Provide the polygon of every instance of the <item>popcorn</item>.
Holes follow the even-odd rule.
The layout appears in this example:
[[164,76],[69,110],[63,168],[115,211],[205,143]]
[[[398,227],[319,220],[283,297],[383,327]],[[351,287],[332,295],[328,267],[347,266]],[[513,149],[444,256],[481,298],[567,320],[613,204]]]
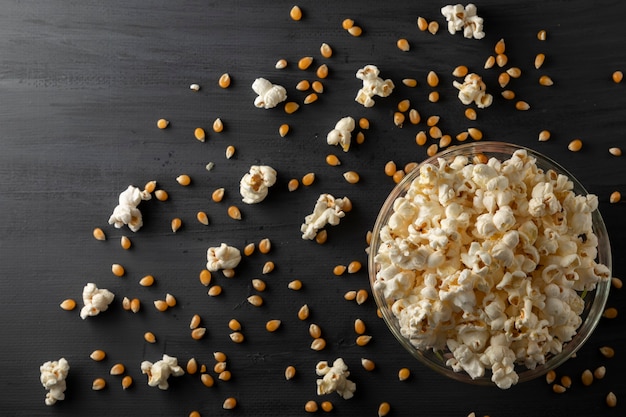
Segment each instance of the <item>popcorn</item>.
[[445,363],[457,372],[464,371],[473,378],[483,377],[489,369],[493,383],[504,390],[519,382],[515,364],[524,364],[529,370],[546,362],[547,357],[561,352],[563,345],[571,341],[580,325],[585,304],[579,293],[586,290],[593,290],[598,282],[609,279],[611,271],[605,266],[596,262],[598,239],[593,232],[591,214],[598,207],[597,197],[574,195],[572,182],[567,177],[539,169],[535,160],[523,150],[519,150],[503,162],[491,157],[486,163],[470,163],[467,157],[458,156],[450,162],[440,158],[437,165],[423,165],[404,196],[394,200],[392,214],[380,233],[381,242],[374,259],[379,266],[374,286],[384,297],[398,321],[401,333],[418,349],[448,349],[450,354]]
[[263,78],[258,78],[253,82],[252,87],[253,91],[259,96],[254,101],[254,105],[258,108],[263,108],[268,109],[276,107],[280,103],[287,99],[286,89],[282,86],[275,84],[273,84],[269,81]]
[[486,84],[482,80],[480,76],[474,73],[466,75],[462,84],[457,81],[453,81],[453,86],[459,90],[458,97],[461,102],[465,105],[476,104],[478,108],[485,108],[490,106],[493,101],[493,96],[485,92],[486,88]]
[[268,194],[269,187],[273,186],[276,181],[276,172],[271,166],[262,166],[252,165],[248,173],[247,173],[240,179],[240,193],[242,197],[242,201],[247,204],[255,204],[264,200]]
[[62,358],[57,361],[48,361],[40,366],[40,381],[45,389],[48,390],[45,400],[45,404],[49,406],[53,405],[58,401],[65,400],[66,380],[70,367],[68,361],[64,358]]
[[375,103],[373,99],[375,95],[382,97],[386,97],[390,95],[395,87],[393,82],[389,79],[385,80],[379,77],[379,69],[373,65],[366,65],[366,66],[358,70],[355,77],[363,81],[363,86],[358,92],[355,101],[361,104],[365,107],[372,107]]
[[147,361],[143,361],[141,364],[141,369],[142,373],[148,376],[148,385],[152,387],[157,387],[162,390],[166,390],[169,388],[168,377],[173,376],[177,377],[185,374],[184,370],[178,365],[177,358],[163,354],[163,358],[160,360],[154,363]]
[[342,398],[347,399],[352,398],[356,389],[356,384],[348,379],[350,373],[347,366],[342,358],[338,358],[333,363],[332,367],[329,367],[327,361],[320,361],[316,366],[316,372],[318,376],[323,376],[323,379],[317,379],[317,394],[322,395],[337,392]]
[[336,199],[331,194],[321,194],[316,203],[313,212],[305,217],[305,222],[301,225],[302,239],[313,240],[316,236],[318,231],[323,228],[328,224],[335,225],[339,224],[341,218],[345,216],[344,208],[347,207],[350,202],[348,198]]
[[458,31],[462,31],[465,38],[483,39],[485,35],[483,31],[483,19],[477,16],[477,7],[471,3],[464,7],[460,4],[444,6],[441,10],[442,15],[445,17],[448,23],[448,32],[453,35]]
[[351,133],[355,128],[355,120],[351,117],[344,117],[337,122],[334,129],[330,131],[327,135],[327,143],[330,145],[340,145],[344,152],[348,152],[351,142]]
[[236,248],[223,243],[218,247],[210,247],[207,251],[207,262],[206,266],[209,271],[213,272],[222,269],[234,269],[241,261],[241,252]]
[[118,203],[108,221],[109,224],[113,224],[116,228],[120,228],[127,224],[131,231],[136,232],[142,227],[143,223],[141,213],[137,207],[142,200],[151,200],[151,194],[145,190],[141,191],[139,188],[129,185],[127,189],[119,195]]
[[109,305],[115,297],[113,293],[106,289],[98,289],[95,283],[88,283],[83,290],[82,296],[84,305],[80,312],[80,316],[83,320],[91,316],[95,316],[102,312],[107,310]]

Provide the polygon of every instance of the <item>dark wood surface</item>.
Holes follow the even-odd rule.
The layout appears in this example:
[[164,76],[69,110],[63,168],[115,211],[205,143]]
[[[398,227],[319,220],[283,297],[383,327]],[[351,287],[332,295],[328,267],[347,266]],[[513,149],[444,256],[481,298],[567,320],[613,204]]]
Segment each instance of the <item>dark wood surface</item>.
[[[356,260],[367,264],[365,236],[393,182],[382,173],[385,162],[395,160],[399,166],[425,158],[425,148],[415,145],[415,134],[426,125],[397,127],[391,121],[396,104],[407,97],[423,116],[439,115],[441,128],[452,135],[476,125],[488,140],[508,141],[542,151],[576,175],[589,191],[598,195],[613,247],[615,277],[624,275],[624,205],[608,203],[612,191],[626,192],[624,157],[610,156],[608,147],[624,146],[626,85],[611,82],[611,72],[626,69],[624,1],[478,1],[479,14],[485,19],[486,38],[480,41],[449,35],[439,11],[444,2],[307,1],[300,3],[305,17],[298,23],[288,18],[293,2],[213,1],[6,1],[0,6],[0,214],[0,324],[0,414],[4,416],[186,416],[194,408],[204,415],[303,415],[306,400],[333,401],[336,415],[375,416],[380,402],[389,401],[393,415],[464,416],[474,410],[479,417],[624,415],[626,341],[623,317],[602,321],[587,345],[557,373],[573,377],[572,389],[558,396],[542,378],[505,391],[453,382],[420,365],[391,338],[371,298],[361,306],[343,299],[345,291],[370,288],[365,268],[355,275],[333,276],[333,266]],[[263,110],[253,107],[252,81],[261,76],[286,87],[290,98],[301,103],[305,94],[294,90],[299,79],[315,79],[314,70],[298,71],[296,61],[303,56],[314,56],[314,67],[326,62],[331,71],[319,100],[288,116],[281,109]],[[225,351],[233,378],[206,389],[195,374],[174,379],[168,392],[148,387],[138,365],[167,353],[184,363],[193,356],[212,369],[214,351]],[[225,242],[239,248],[266,237],[272,239],[272,252],[244,258],[233,279],[214,273],[214,282],[225,288],[222,295],[211,299],[198,279],[207,248]],[[141,186],[152,179],[171,194],[169,202],[142,202],[145,225],[137,234],[106,224],[120,193],[130,184]],[[352,199],[354,208],[338,226],[330,228],[326,245],[300,239],[299,227],[321,192]],[[466,120],[452,84],[452,68],[462,64],[483,75],[496,101],[473,122]],[[354,399],[316,396],[316,362],[344,357],[358,388]],[[500,37],[505,39],[510,66],[521,67],[523,76],[509,86],[532,108],[522,113],[501,97],[497,70],[481,68]],[[353,101],[361,82],[353,76],[364,64],[374,64],[397,85],[393,95],[367,110]],[[85,321],[58,306],[65,297],[80,300],[82,287],[90,281],[117,294],[109,311]],[[278,180],[265,201],[251,207],[240,202],[238,181],[252,164],[268,164],[278,171]],[[44,405],[45,391],[39,383],[39,364],[65,356],[71,364],[66,400],[50,408]],[[369,118],[364,143],[345,153],[324,143],[326,134],[340,117]],[[263,278],[267,284],[262,308],[248,305],[252,278]],[[309,323],[319,323],[329,346],[319,353],[310,349]],[[440,103],[429,103],[426,74],[433,69],[441,76]],[[356,346],[352,323],[361,317],[374,340],[366,347]],[[108,376],[109,367],[121,361],[136,384],[123,392],[119,377]],[[580,382],[581,372],[603,365],[607,367],[607,377],[586,388]],[[199,313],[209,332],[201,342],[189,338],[189,319]],[[179,305],[165,313],[156,312],[151,302],[169,292],[177,297]],[[232,317],[242,321],[245,344],[231,343],[227,323]],[[317,174],[314,185],[287,192],[287,182],[310,172]],[[144,310],[135,315],[120,308],[123,296],[141,298]],[[418,15],[443,25],[436,36],[417,30]],[[340,27],[343,18],[353,18],[365,33],[354,39]],[[236,203],[244,213],[241,222],[228,219],[225,208]],[[361,173],[362,182],[350,186],[341,177],[347,169]],[[626,297],[618,289],[611,294],[608,305],[620,309]],[[295,318],[300,305],[309,304],[312,316],[304,323]],[[280,331],[270,334],[263,329],[266,320],[282,319]],[[88,358],[92,349],[104,349],[109,357],[100,364]],[[334,47],[333,58],[321,59],[318,48],[323,41]],[[210,200],[212,190],[225,187],[226,200],[218,205]],[[158,279],[154,288],[139,287],[138,280],[149,273]],[[329,168],[323,159],[329,152],[339,155],[343,165]],[[128,273],[120,279],[110,273],[111,263],[124,264]],[[236,411],[224,411],[221,403],[231,395],[239,400]],[[219,89],[217,79],[227,71],[233,79],[230,89]],[[209,132],[205,144],[193,139],[193,129],[200,126]],[[109,239],[101,243],[91,237],[93,227],[103,227]],[[567,143],[580,137],[585,145],[579,153],[568,152]],[[615,348],[616,357],[605,360],[597,350],[606,344]],[[618,396],[618,407],[610,410],[603,400],[610,390]],[[219,116],[227,126],[220,135],[210,131],[211,123]],[[536,83],[540,74],[549,74],[556,83],[547,89]],[[197,210],[207,211],[211,224],[204,227],[194,219]],[[287,382],[282,374],[288,364],[297,367],[297,378]],[[106,377],[108,389],[91,391],[91,380]],[[182,188],[174,179],[182,173],[192,176],[192,186]],[[402,366],[413,370],[409,381],[398,382],[397,373]],[[131,236],[133,248],[124,252],[118,243],[122,235]],[[373,372],[366,372],[359,363],[364,356],[378,365]],[[155,332],[158,342],[151,346],[142,341],[145,330]],[[275,261],[276,270],[263,277],[260,270],[267,260]],[[297,293],[286,288],[292,279],[301,279],[305,287]],[[170,231],[170,219],[181,217],[184,226],[175,234]],[[413,48],[401,53],[394,44],[403,36]],[[546,53],[545,67],[534,70],[534,55]],[[536,138],[543,128],[552,131],[551,141],[540,143]],[[420,85],[413,90],[402,85],[402,78],[416,78]],[[282,139],[277,132],[282,122],[291,124],[290,134]],[[170,119],[170,129],[157,130],[156,119]],[[228,145],[236,146],[236,155],[228,161],[223,154]],[[284,71],[273,68],[279,57],[290,61]],[[546,42],[536,40],[539,29],[548,30]],[[192,82],[203,87],[196,94],[188,89]],[[216,167],[209,173],[204,167],[212,160]]]

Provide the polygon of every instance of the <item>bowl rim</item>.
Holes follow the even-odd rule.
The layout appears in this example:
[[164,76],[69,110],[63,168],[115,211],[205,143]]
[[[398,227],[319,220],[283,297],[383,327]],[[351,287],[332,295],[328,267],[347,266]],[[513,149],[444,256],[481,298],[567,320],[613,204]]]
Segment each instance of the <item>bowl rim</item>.
[[[439,363],[433,361],[422,351],[414,347],[400,332],[397,325],[397,319],[390,310],[382,294],[374,288],[377,270],[375,259],[380,243],[380,231],[387,221],[392,211],[393,202],[400,196],[406,194],[407,188],[414,179],[421,167],[427,164],[437,164],[439,159],[461,154],[468,156],[486,153],[511,155],[518,150],[525,150],[529,156],[533,157],[541,170],[552,169],[567,176],[573,184],[573,191],[578,195],[586,195],[590,194],[578,179],[565,168],[549,157],[533,149],[512,143],[497,141],[485,141],[454,145],[422,161],[397,184],[390,191],[377,215],[372,232],[368,256],[368,272],[371,290],[378,308],[387,327],[404,348],[421,363],[439,373],[455,380],[475,385],[494,386],[495,384],[491,381],[489,369],[485,370],[485,376],[473,379],[464,371],[456,372],[445,364],[443,357]],[[581,316],[583,320],[570,341],[564,344],[562,352],[551,356],[542,365],[538,365],[533,369],[526,368],[523,364],[516,364],[516,370],[521,367],[517,384],[534,379],[561,365],[574,355],[589,339],[599,323],[607,301],[611,285],[611,279],[598,282],[593,292],[593,300],[589,303],[585,301],[585,308]],[[592,212],[592,224],[593,230],[598,239],[598,249],[597,262],[605,265],[612,275],[611,247],[607,229],[598,208]]]

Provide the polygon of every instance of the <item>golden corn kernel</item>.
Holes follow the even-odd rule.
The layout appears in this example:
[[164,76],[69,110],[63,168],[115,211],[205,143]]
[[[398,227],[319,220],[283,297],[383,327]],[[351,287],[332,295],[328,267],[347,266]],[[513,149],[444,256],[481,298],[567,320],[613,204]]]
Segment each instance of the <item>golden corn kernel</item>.
[[456,135],[456,139],[461,142],[465,141],[469,137],[469,133],[467,131],[463,131]]
[[315,93],[311,93],[304,98],[303,103],[306,104],[310,104],[318,100],[318,95]]
[[570,377],[566,375],[564,376],[562,376],[560,381],[562,386],[563,386],[566,388],[571,388],[572,382],[571,377]]
[[[320,244],[324,244],[327,240],[327,232],[324,228],[323,230],[321,230],[316,234],[315,239],[316,243]],[[344,206],[344,210],[345,212],[345,208]]]
[[165,300],[155,300],[153,303],[156,309],[159,311],[163,312],[167,310],[168,306]]
[[122,236],[120,239],[120,245],[123,249],[127,250],[130,249],[130,248],[132,244],[131,240],[127,237],[126,236]]
[[563,386],[559,384],[555,384],[551,387],[553,388],[553,392],[558,393],[556,394],[561,394],[565,392],[566,390],[567,389]]
[[292,7],[289,14],[291,19],[295,21],[298,21],[302,19],[303,15],[302,11],[299,6],[296,5]]
[[121,375],[125,372],[125,367],[123,364],[119,363],[116,364],[111,367],[109,374],[114,376]]
[[582,141],[579,139],[573,139],[568,145],[568,149],[573,152],[576,152],[581,150],[582,146]]
[[483,134],[479,129],[472,127],[471,127],[467,129],[469,135],[472,139],[477,141],[482,139],[483,138]]
[[104,232],[101,228],[100,228],[97,227],[93,229],[93,237],[97,240],[102,241],[106,240],[106,236]]
[[156,343],[156,339],[155,335],[151,332],[148,332],[144,333],[144,340],[149,343]]
[[393,116],[393,121],[395,125],[401,128],[405,120],[405,116],[403,113],[399,112],[395,112]]
[[620,156],[622,155],[622,151],[621,148],[617,147],[612,147],[608,150],[611,155],[616,156]]
[[237,331],[241,330],[242,327],[240,322],[236,319],[230,319],[228,325],[229,329],[234,330],[232,331]]
[[199,211],[196,215],[197,221],[204,225],[209,225],[209,220],[207,215],[206,212],[202,211]]
[[286,380],[290,380],[294,378],[296,374],[296,369],[295,367],[290,365],[291,366],[286,367],[284,374]]
[[218,351],[217,351],[213,353],[213,355],[214,359],[218,362],[226,362],[227,360],[227,356],[224,352]]
[[552,384],[555,381],[556,377],[556,372],[553,370],[551,370],[547,372],[545,377],[546,381],[548,384]]
[[279,128],[279,134],[281,137],[285,137],[288,133],[290,128],[288,124],[281,124]]
[[552,79],[548,76],[546,75],[542,75],[539,79],[539,84],[543,86],[552,86],[554,83]]
[[451,144],[452,140],[452,138],[451,136],[446,134],[441,137],[439,141],[439,148],[443,148],[447,147]]
[[214,202],[221,202],[223,198],[225,193],[225,189],[223,188],[219,188],[215,190],[214,190],[211,196],[211,197]]
[[522,72],[521,73],[521,69],[517,67],[511,67],[506,70],[506,72],[511,78],[515,78],[515,79],[520,77]]
[[329,73],[329,69],[327,65],[325,64],[323,64],[319,66],[316,71],[316,76],[321,79],[324,79],[328,77]]
[[160,201],[166,201],[169,199],[169,195],[168,194],[165,190],[159,189],[154,192],[156,199]]
[[182,220],[179,218],[175,218],[171,220],[171,228],[172,232],[176,233],[180,228],[182,225]]
[[443,135],[443,134],[440,128],[436,126],[432,126],[431,128],[430,126],[429,133],[430,137],[434,139],[438,139],[442,137]]
[[344,299],[348,301],[355,301],[357,292],[353,290],[352,290],[350,291],[349,291],[344,294]]
[[344,274],[346,270],[347,269],[345,265],[336,265],[333,269],[333,274],[337,276],[340,276]]
[[346,214],[347,213],[351,211],[353,207],[352,202],[348,197],[344,197],[343,200],[343,210]]
[[260,279],[256,278],[251,281],[252,283],[253,288],[258,291],[261,292],[265,291],[266,287],[266,282]]
[[348,33],[354,37],[358,37],[362,35],[362,28],[358,26],[354,25],[348,29]]
[[616,277],[612,277],[611,280],[612,286],[617,289],[621,289],[623,285],[623,283],[621,279]]
[[238,207],[233,205],[228,208],[227,213],[229,217],[235,220],[241,220],[242,218],[242,216],[239,208]]
[[473,121],[477,119],[477,114],[476,110],[470,107],[465,110],[464,114],[467,119]]
[[229,74],[227,73],[225,73],[221,75],[218,81],[218,85],[222,88],[225,89],[229,87],[231,83],[231,78]]
[[169,121],[165,119],[162,118],[157,121],[157,127],[160,129],[164,129],[168,127],[169,125]]
[[309,81],[307,80],[300,80],[302,81],[298,82],[295,88],[299,91],[307,91],[310,87],[311,85]]
[[125,275],[125,270],[123,266],[119,264],[115,263],[116,264],[112,264],[111,270],[114,275],[118,277],[121,277]]
[[398,378],[400,381],[404,381],[408,379],[409,378],[411,373],[409,369],[407,368],[401,368],[398,372]]
[[359,182],[360,181],[360,177],[358,173],[354,171],[348,171],[343,174],[344,179],[349,183],[351,184],[355,184]]
[[206,140],[206,134],[203,128],[202,128],[199,127],[194,130],[194,136],[198,141],[203,142]]
[[541,53],[538,53],[535,58],[534,63],[535,68],[537,69],[541,68],[545,61],[545,54]]
[[321,409],[325,412],[330,412],[332,411],[334,407],[331,401],[323,401],[320,405]]
[[417,25],[420,31],[426,31],[428,28],[428,23],[426,19],[420,16],[420,17],[417,18]]
[[310,413],[314,413],[318,411],[318,405],[314,400],[310,400],[305,403],[305,411]]
[[614,71],[612,75],[612,80],[616,83],[621,83],[621,82],[623,79],[623,75],[622,71]]
[[154,276],[150,275],[147,275],[140,279],[139,283],[141,286],[148,287],[152,286],[154,284],[155,280]]
[[224,129],[224,125],[223,121],[219,118],[216,118],[212,126],[214,132],[219,133],[223,131]]
[[590,386],[593,382],[594,376],[593,378],[593,373],[588,369],[587,369],[582,372],[581,377],[581,381],[584,386]]
[[600,366],[594,370],[593,374],[596,379],[602,379],[605,377],[606,373],[606,367],[604,366]]
[[618,313],[617,309],[613,307],[612,307],[605,309],[602,315],[602,317],[609,319],[613,319],[617,317]]
[[435,34],[438,32],[439,28],[439,23],[436,21],[432,21],[428,23],[428,27],[427,28],[430,33],[434,35]]
[[433,156],[437,154],[438,150],[438,145],[436,144],[431,144],[427,149],[427,155],[429,156]]
[[357,261],[354,261],[350,262],[347,268],[347,272],[351,274],[356,273],[361,270],[362,266],[361,262]]
[[365,139],[364,133],[359,131],[359,133],[358,131],[355,138],[355,142],[360,145],[364,143]]
[[262,272],[263,274],[267,274],[271,272],[275,269],[275,265],[273,261],[268,261],[263,265]]
[[428,117],[426,122],[427,126],[431,127],[436,125],[439,123],[440,117],[435,115],[433,116]]
[[141,303],[139,299],[137,298],[133,298],[130,302],[130,310],[134,313],[140,312],[139,311],[141,307]]
[[244,248],[244,252],[243,250],[245,256],[250,256],[255,252],[256,246],[254,242],[250,242],[252,243],[248,243]]
[[417,86],[417,80],[410,78],[406,78],[402,80],[402,82],[405,86],[410,87],[412,88]]
[[299,104],[295,102],[287,102],[284,106],[284,111],[288,114],[292,114],[298,110],[299,108]]
[[234,146],[231,145],[227,146],[227,147],[225,151],[225,155],[227,159],[231,159],[234,155],[236,150]]
[[213,297],[218,296],[222,293],[222,287],[218,285],[213,285],[215,286],[210,287],[207,293],[208,295]]
[[189,413],[188,417],[201,417],[201,415],[198,411],[194,410]]
[[312,65],[313,61],[313,57],[309,56],[305,57],[302,57],[298,62],[298,68],[301,70],[305,70],[309,68]]
[[288,183],[288,191],[291,192],[296,191],[299,186],[299,181],[296,179],[291,179]]
[[165,300],[168,307],[172,307],[176,306],[177,302],[176,298],[171,294],[169,293],[166,294],[166,298]]
[[606,397],[606,402],[607,406],[612,408],[617,406],[617,399],[616,395],[612,392],[609,392]]
[[333,52],[331,46],[326,43],[322,43],[320,47],[320,54],[325,58],[329,58],[332,56]]
[[391,409],[390,404],[387,402],[383,402],[379,405],[378,412],[378,417],[384,417],[388,415]]
[[202,269],[199,275],[199,279],[202,285],[207,286],[209,286],[211,282],[212,276],[211,272],[206,269]]
[[409,110],[410,106],[410,100],[406,99],[404,99],[399,102],[397,106],[398,111],[403,113]]
[[504,39],[500,39],[496,44],[494,48],[495,53],[498,54],[503,54],[505,51],[505,43]]
[[458,66],[453,70],[452,75],[456,77],[461,77],[459,78],[465,77],[468,73],[469,71],[467,66],[461,65],[462,66]]
[[288,288],[292,290],[297,291],[301,289],[302,287],[302,283],[301,281],[296,279],[297,280],[290,281],[288,284]]
[[106,383],[105,379],[101,378],[96,378],[92,383],[92,389],[95,390],[101,390],[105,388],[106,387]]
[[530,109],[530,105],[527,102],[523,101],[517,101],[515,105],[516,110],[525,111]]
[[367,290],[363,289],[361,289],[357,291],[356,300],[357,304],[361,305],[362,304],[367,300],[369,294],[368,294]]
[[619,191],[615,191],[612,193],[611,194],[609,199],[610,203],[618,203],[621,199],[621,194]]
[[599,348],[600,353],[606,358],[610,358],[614,357],[614,349],[608,346],[604,346]]
[[280,59],[276,62],[275,67],[277,69],[283,69],[287,67],[288,63],[286,59]]
[[218,379],[219,379],[223,381],[228,381],[230,380],[232,376],[230,371],[229,370],[226,370],[219,372]]
[[367,371],[373,371],[375,368],[375,364],[372,360],[365,358],[361,358],[361,363],[363,368]]
[[203,385],[207,387],[212,387],[214,384],[214,379],[210,374],[204,373],[203,373],[200,378]]
[[403,38],[397,40],[396,45],[400,50],[405,52],[410,50],[410,45],[407,39]]
[[438,86],[439,82],[439,78],[437,74],[433,71],[430,71],[427,76],[427,83],[430,87],[434,87]]
[[299,319],[303,321],[307,319],[309,317],[310,311],[310,310],[307,304],[304,304],[299,310],[297,315]]
[[259,243],[258,247],[259,251],[263,254],[266,254],[270,252],[271,248],[271,240],[268,238],[263,238]]
[[503,67],[507,64],[508,60],[508,57],[504,54],[498,54],[495,59],[498,66],[502,68]]
[[363,334],[363,335],[358,336],[356,339],[356,344],[359,346],[365,346],[371,341],[372,337],[372,336]]
[[407,174],[413,171],[419,165],[417,162],[413,161],[408,163],[404,166],[403,171]]
[[133,383],[133,378],[129,375],[127,375],[123,377],[121,383],[123,389],[125,390],[131,387]]
[[189,328],[192,330],[198,328],[201,323],[201,319],[200,315],[196,314],[194,314],[191,319],[190,322]]
[[385,174],[390,177],[392,177],[395,173],[398,170],[394,161],[388,161],[385,165],[384,170]]
[[199,327],[197,328],[196,328],[191,331],[191,335],[192,339],[196,340],[200,340],[205,336],[206,332],[207,329],[204,327]]
[[397,170],[392,177],[393,180],[396,184],[400,182],[404,177],[405,176],[405,172],[402,170]]
[[98,350],[94,350],[90,355],[90,358],[95,361],[99,361],[97,362],[104,360],[106,357],[106,353],[102,350]]
[[225,371],[227,367],[227,363],[224,361],[217,361],[215,365],[214,366],[213,371],[218,374]]
[[359,335],[361,335],[365,333],[366,329],[365,323],[361,319],[357,318],[354,322],[354,328],[355,332]]
[[498,82],[501,87],[503,88],[507,86],[510,81],[510,76],[507,72],[503,72],[499,75],[498,80]]
[[124,297],[122,300],[122,308],[126,311],[130,311],[130,300],[128,297]]
[[316,351],[320,351],[323,350],[326,346],[326,340],[320,337],[313,340],[310,346],[311,349]]
[[312,185],[315,179],[315,174],[311,172],[309,173],[308,173],[303,176],[301,181],[304,186],[308,186]]
[[496,62],[496,58],[493,56],[489,56],[485,62],[484,67],[484,69],[488,69],[492,68],[495,64]]
[[66,299],[60,303],[60,306],[63,310],[70,311],[74,310],[76,306],[76,301],[72,299]]
[[223,269],[222,272],[223,276],[227,278],[233,278],[235,275],[235,270],[233,269]]
[[438,91],[431,91],[428,96],[428,100],[433,103],[439,102],[440,96]]
[[352,19],[347,18],[342,21],[342,27],[344,30],[348,30],[352,27],[354,26],[354,20]]
[[515,93],[511,90],[503,90],[501,93],[502,97],[508,100],[511,100],[515,98]]
[[427,137],[426,132],[422,131],[421,131],[416,134],[416,138],[415,138],[417,145],[422,146],[424,146],[425,145],[427,141]]
[[337,166],[341,164],[340,160],[339,159],[336,155],[332,154],[330,154],[326,156],[326,163],[331,166]]
[[539,134],[538,140],[542,142],[545,141],[549,140],[551,135],[549,131],[547,130],[542,130]]
[[281,324],[281,320],[275,319],[271,320],[269,320],[266,324],[266,330],[269,332],[275,332],[279,328]]
[[229,336],[232,342],[233,341],[235,343],[241,343],[244,341],[244,337],[242,333],[237,331],[232,333]]
[[547,37],[547,33],[546,30],[540,30],[539,32],[538,30],[537,36],[538,40],[543,41],[545,41]]
[[188,176],[190,175],[182,174],[176,177],[176,180],[180,185],[185,186],[186,186],[190,185],[191,181],[191,178]]
[[324,92],[324,87],[321,81],[316,80],[311,83],[311,87],[316,93],[320,94]]
[[256,294],[255,294],[248,297],[247,300],[250,304],[256,307],[259,307],[263,305],[263,298],[260,296]]

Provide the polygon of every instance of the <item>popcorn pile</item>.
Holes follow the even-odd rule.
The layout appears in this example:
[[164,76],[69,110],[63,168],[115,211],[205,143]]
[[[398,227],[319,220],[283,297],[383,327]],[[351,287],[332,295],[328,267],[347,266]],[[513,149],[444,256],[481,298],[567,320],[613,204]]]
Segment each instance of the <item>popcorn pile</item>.
[[381,292],[399,323],[401,333],[419,350],[448,348],[451,354],[446,364],[456,371],[465,371],[473,378],[483,377],[486,369],[491,370],[492,380],[499,388],[506,389],[518,382],[515,364],[523,364],[530,369],[543,364],[548,356],[559,353],[580,327],[584,301],[578,292],[594,289],[598,281],[610,279],[610,269],[596,262],[598,240],[592,230],[592,214],[599,202],[594,195],[580,196],[573,192],[573,183],[565,176],[551,171],[543,172],[525,150],[519,150],[503,163],[492,157],[487,163],[471,163],[465,156],[457,156],[450,162],[440,157],[437,166],[429,164],[423,166],[404,197],[397,198],[393,205],[393,213],[380,233],[381,242],[375,258],[380,267],[374,287]]

